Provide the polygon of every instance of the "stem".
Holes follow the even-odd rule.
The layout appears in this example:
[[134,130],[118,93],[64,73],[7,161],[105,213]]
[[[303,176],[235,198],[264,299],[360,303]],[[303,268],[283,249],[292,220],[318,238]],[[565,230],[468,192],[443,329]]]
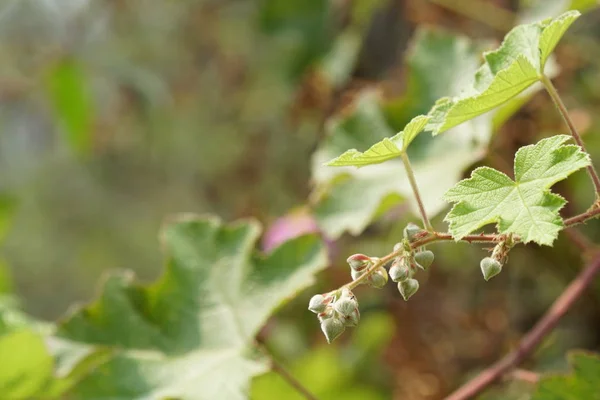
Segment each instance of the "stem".
[[590,210],[586,212],[581,214],[564,220],[564,223],[566,227],[571,227],[575,225],[583,223],[590,219],[600,216],[600,207],[596,208],[593,208]]
[[419,209],[424,226],[427,231],[433,232],[433,228],[427,216],[420,194],[418,187],[410,161],[406,152],[403,152],[401,158],[404,164],[405,169]]
[[[380,260],[365,270],[365,272],[355,280],[346,284],[343,287],[351,290],[358,286],[369,277],[368,276],[381,266],[392,260],[404,252],[404,248],[391,253],[379,259]],[[430,243],[444,241],[453,241],[455,240],[450,233],[431,232],[427,232],[427,236],[411,243],[411,248],[416,249]],[[459,240],[470,243],[483,243],[498,242],[506,238],[502,235],[486,234],[480,234],[476,235],[468,235]]]
[[271,364],[271,369],[278,374],[291,386],[300,394],[307,400],[318,400],[313,394],[286,369],[283,365],[276,361],[272,354],[264,344],[259,339],[257,345],[258,349],[262,351],[269,359]]
[[[569,115],[567,110],[551,80],[547,76],[543,75],[541,77],[541,81],[545,87],[568,127],[575,141],[581,148],[584,152],[588,153],[581,138]],[[592,164],[590,164],[587,168],[588,173],[594,185],[597,199],[600,197],[600,179]]]
[[584,269],[578,275],[555,301],[548,311],[522,339],[516,349],[479,374],[445,399],[448,400],[462,400],[471,398],[478,394],[528,357],[529,355],[567,312],[581,296],[586,288],[592,283],[594,277],[600,270],[600,254]]

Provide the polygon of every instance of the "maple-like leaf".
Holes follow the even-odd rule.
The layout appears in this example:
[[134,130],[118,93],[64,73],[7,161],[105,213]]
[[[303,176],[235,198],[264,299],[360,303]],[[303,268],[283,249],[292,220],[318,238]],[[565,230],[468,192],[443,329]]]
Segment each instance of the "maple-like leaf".
[[551,245],[558,233],[565,226],[558,212],[566,202],[562,197],[549,191],[550,187],[557,182],[564,179],[574,172],[591,164],[589,156],[577,145],[563,145],[571,136],[559,135],[541,140],[537,144],[521,147],[515,157],[514,169],[515,181],[501,172],[488,167],[481,167],[474,170],[470,178],[460,182],[445,194],[445,200],[456,203],[445,219],[450,225],[450,231],[456,240],[489,223],[497,223],[498,233],[516,233],[524,243],[532,241],[542,245]]

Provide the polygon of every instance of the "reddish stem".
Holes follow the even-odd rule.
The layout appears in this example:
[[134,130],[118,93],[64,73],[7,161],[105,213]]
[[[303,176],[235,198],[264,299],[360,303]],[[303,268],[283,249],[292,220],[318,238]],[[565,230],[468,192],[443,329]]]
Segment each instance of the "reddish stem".
[[528,357],[547,334],[552,330],[591,283],[596,274],[600,271],[600,254],[593,259],[593,260],[568,286],[564,291],[555,301],[551,307],[529,332],[523,337],[516,349],[480,373],[446,398],[446,400],[462,400],[471,398],[478,394]]

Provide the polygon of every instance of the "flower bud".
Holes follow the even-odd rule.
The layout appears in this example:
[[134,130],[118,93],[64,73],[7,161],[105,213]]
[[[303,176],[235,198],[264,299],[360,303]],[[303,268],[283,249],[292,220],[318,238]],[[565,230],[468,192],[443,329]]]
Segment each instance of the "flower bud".
[[362,271],[351,270],[351,276],[353,281],[359,278],[364,272],[364,270]]
[[331,318],[321,321],[321,328],[326,338],[328,343],[330,343],[338,337],[344,332],[345,328],[344,323],[340,319],[336,318]]
[[388,274],[385,268],[383,267],[378,267],[368,278],[367,280],[370,286],[380,289],[380,288],[384,287],[388,280]]
[[339,313],[345,317],[350,315],[354,310],[358,308],[358,304],[356,300],[355,299],[347,298],[341,298],[335,302],[334,305],[334,309]]
[[418,252],[414,255],[414,259],[418,266],[424,270],[428,269],[431,265],[433,263],[434,257],[434,253],[429,250],[425,250],[423,251]]
[[344,318],[344,325],[347,327],[353,327],[357,326],[360,319],[360,313],[358,308],[356,308],[350,315]]
[[400,282],[398,284],[398,288],[400,293],[406,302],[407,300],[419,290],[419,282],[415,279],[407,279],[406,281]]
[[395,244],[393,248],[393,252],[396,252],[402,249],[403,245],[401,242],[399,242]]
[[411,222],[405,227],[403,233],[404,233],[404,237],[410,241],[414,241],[417,234],[421,232],[422,230],[419,226]]
[[328,302],[324,296],[320,294],[316,294],[318,295],[315,295],[310,299],[308,309],[311,311],[315,313],[319,313],[324,312]]
[[410,278],[412,274],[410,268],[402,258],[399,262],[394,262],[390,268],[389,273],[391,279],[395,282],[401,282],[406,280]]
[[490,257],[486,257],[481,260],[480,266],[485,280],[487,281],[501,272],[502,266],[500,262]]
[[355,254],[349,257],[348,257],[347,261],[350,266],[352,270],[359,271],[363,270],[364,269],[372,263],[372,259],[369,257],[363,254]]
[[331,306],[327,306],[325,310],[317,315],[319,321],[322,323],[322,322],[335,316],[335,312],[333,308]]

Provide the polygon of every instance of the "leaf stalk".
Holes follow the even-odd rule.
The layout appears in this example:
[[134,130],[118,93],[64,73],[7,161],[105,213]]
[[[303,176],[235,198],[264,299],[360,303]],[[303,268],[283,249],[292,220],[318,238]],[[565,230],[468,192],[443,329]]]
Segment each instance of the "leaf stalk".
[[[542,75],[540,79],[546,90],[549,94],[562,117],[568,127],[570,132],[576,143],[580,146],[582,150],[588,154],[582,139],[569,115],[568,111],[561,99],[558,92],[550,80],[546,75]],[[600,179],[592,163],[586,168],[595,188],[596,199],[600,199]]]
[[410,184],[417,202],[422,221],[426,230],[430,232],[434,231],[432,226],[426,213],[424,206],[414,174],[410,161],[406,152],[403,152],[401,156]]

